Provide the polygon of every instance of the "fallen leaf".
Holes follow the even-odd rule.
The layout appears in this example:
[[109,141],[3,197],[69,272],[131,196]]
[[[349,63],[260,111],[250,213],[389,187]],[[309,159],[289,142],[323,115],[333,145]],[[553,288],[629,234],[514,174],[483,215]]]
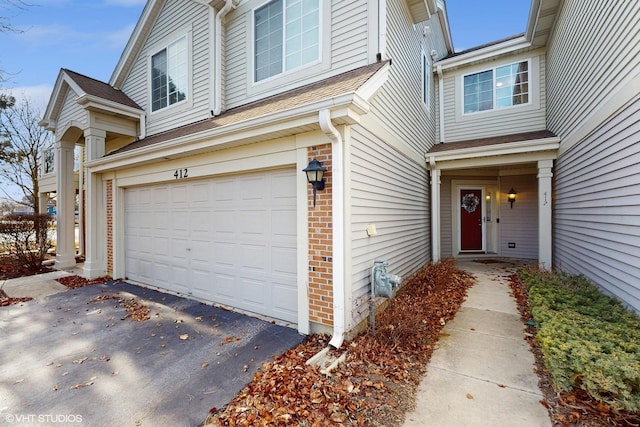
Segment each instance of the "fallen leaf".
[[180,340],[187,340],[189,337],[189,335],[187,334],[183,334],[179,336]]
[[474,396],[472,394],[468,393],[466,395],[467,400],[468,399],[474,399]]
[[203,362],[201,365],[202,368],[206,368],[209,364],[207,362]]
[[76,364],[81,364],[88,359],[88,357],[84,357],[84,358],[73,360],[73,363]]
[[59,390],[59,388],[57,384],[55,385],[51,388],[55,391]]
[[20,383],[24,381],[24,379],[19,379],[15,381],[15,385],[16,384]]

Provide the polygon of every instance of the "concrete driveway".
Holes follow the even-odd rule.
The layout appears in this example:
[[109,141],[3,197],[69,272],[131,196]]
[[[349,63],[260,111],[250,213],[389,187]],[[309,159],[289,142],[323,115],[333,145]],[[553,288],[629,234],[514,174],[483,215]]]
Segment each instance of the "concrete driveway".
[[[63,292],[19,305],[0,307],[0,425],[157,426],[196,426],[203,422],[210,408],[225,406],[250,379],[262,363],[303,341],[296,330],[123,282],[92,286]],[[100,295],[117,295],[124,299],[135,298],[150,309],[150,320],[139,322],[125,317],[127,310],[115,299],[91,300]]]

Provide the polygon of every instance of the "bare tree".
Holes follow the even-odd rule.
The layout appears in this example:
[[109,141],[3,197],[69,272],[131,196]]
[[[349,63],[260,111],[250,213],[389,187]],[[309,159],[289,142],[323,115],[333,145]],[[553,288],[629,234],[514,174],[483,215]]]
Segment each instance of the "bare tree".
[[[23,32],[11,24],[11,16],[21,12],[24,11],[26,7],[31,6],[22,0],[0,0],[0,33],[5,32],[11,32],[18,33]],[[6,71],[0,68],[0,83],[6,82],[8,78]]]
[[[4,99],[8,100],[5,108],[0,108],[0,178],[12,184],[20,189],[24,196],[22,203],[26,202],[29,206],[33,207],[35,213],[40,213],[39,198],[39,175],[41,168],[42,155],[44,150],[52,146],[52,134],[38,124],[41,114],[33,108],[28,99],[16,102],[14,98],[9,96],[0,96],[0,100]],[[6,197],[15,202],[20,202],[10,195],[3,189]]]

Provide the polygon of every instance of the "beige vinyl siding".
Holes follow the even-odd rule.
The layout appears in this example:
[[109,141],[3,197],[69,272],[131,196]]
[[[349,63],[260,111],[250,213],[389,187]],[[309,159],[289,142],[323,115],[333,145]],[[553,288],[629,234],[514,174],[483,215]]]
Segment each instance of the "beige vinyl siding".
[[[530,57],[525,54],[500,60],[497,64],[475,66],[470,69],[460,69],[444,75],[444,105],[445,139],[449,142],[542,130],[546,128],[545,116],[546,106],[545,74],[546,70],[545,55],[539,54]],[[490,69],[495,66],[505,65],[527,59],[531,57],[530,88],[534,92],[530,94],[530,105],[517,106],[464,115],[462,113],[463,108],[462,103],[462,76]]]
[[321,28],[323,63],[272,77],[266,81],[253,85],[253,10],[264,4],[266,0],[251,0],[241,5],[228,15],[226,27],[227,40],[225,53],[227,61],[225,69],[226,107],[228,109],[278,93],[351,70],[368,64],[368,55],[370,31],[368,26],[369,18],[368,13],[377,13],[377,10],[369,11],[369,6],[376,3],[370,0],[321,0],[323,11],[322,15],[331,21]]
[[[180,0],[168,0],[163,7],[129,74],[123,83],[122,90],[139,105],[147,111],[147,133],[150,135],[193,122],[209,117],[209,44],[208,7],[194,2],[187,2]],[[172,106],[151,114],[149,90],[150,86],[149,55],[155,54],[155,49],[160,49],[187,32],[191,30],[191,42],[189,48],[192,70],[187,104]]]
[[600,107],[605,99],[617,90],[623,81],[632,75],[637,75],[640,64],[639,48],[640,44],[640,1],[624,1],[604,2],[597,0],[566,0],[557,18],[556,27],[548,46],[548,115],[547,119],[549,129],[564,138],[572,133],[581,122]]
[[[430,258],[430,231],[428,179],[427,170],[404,157],[375,135],[360,126],[353,126],[351,132],[351,178],[350,182],[351,188],[350,208],[351,212],[351,234],[352,312],[351,327],[355,326],[366,317],[369,310],[370,270],[375,260],[389,260],[391,272],[405,277],[427,263]],[[376,224],[377,236],[368,237],[366,231],[367,224]]]
[[[430,73],[430,104],[429,112],[422,102],[422,58],[423,34],[420,26],[413,26],[409,12],[403,1],[389,1],[387,3],[387,52],[392,61],[388,80],[373,100],[372,113],[380,123],[406,145],[420,155],[424,155],[435,142],[435,132],[436,124],[435,119],[434,80]],[[425,46],[425,52],[428,56],[432,46]],[[430,25],[437,18],[433,17],[426,25]]]
[[633,101],[616,115],[603,123],[601,127],[558,159],[555,169],[554,208],[554,267],[576,274],[583,274],[595,283],[633,307],[636,311],[640,311],[640,263],[638,259],[640,252],[640,134],[640,98]]
[[79,96],[73,90],[69,89],[66,92],[63,105],[60,111],[60,115],[57,120],[58,126],[65,126],[72,121],[77,121],[83,123],[87,123],[87,112],[75,99]]
[[[500,181],[501,189],[501,194],[499,212],[499,240],[498,251],[501,256],[524,259],[538,259],[538,193],[536,175],[503,176]],[[506,195],[512,187],[518,193],[512,209]],[[508,242],[516,243],[516,248],[508,248]]]

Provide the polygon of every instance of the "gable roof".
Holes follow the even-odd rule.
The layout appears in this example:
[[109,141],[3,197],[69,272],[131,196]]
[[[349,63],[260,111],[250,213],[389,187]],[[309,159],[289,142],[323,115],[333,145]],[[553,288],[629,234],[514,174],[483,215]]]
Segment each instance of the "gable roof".
[[[363,91],[367,82],[383,68],[390,65],[392,61],[382,61],[365,66],[313,83],[231,109],[218,116],[203,120],[141,139],[123,147],[109,154],[112,155],[150,146],[182,137],[220,128],[275,113],[290,110],[327,99],[334,99],[343,95],[355,94],[359,89]],[[366,93],[367,98],[374,93]]]
[[97,97],[109,101],[115,102],[123,105],[142,110],[142,108],[124,93],[108,84],[64,68],[62,70],[72,79],[85,94]]
[[121,91],[105,83],[67,69],[62,68],[59,73],[43,117],[40,124],[49,130],[56,131],[57,121],[64,104],[65,95],[70,89],[76,95],[75,101],[86,109],[102,110],[111,114],[119,114],[127,117],[138,118],[145,112],[134,101]]

